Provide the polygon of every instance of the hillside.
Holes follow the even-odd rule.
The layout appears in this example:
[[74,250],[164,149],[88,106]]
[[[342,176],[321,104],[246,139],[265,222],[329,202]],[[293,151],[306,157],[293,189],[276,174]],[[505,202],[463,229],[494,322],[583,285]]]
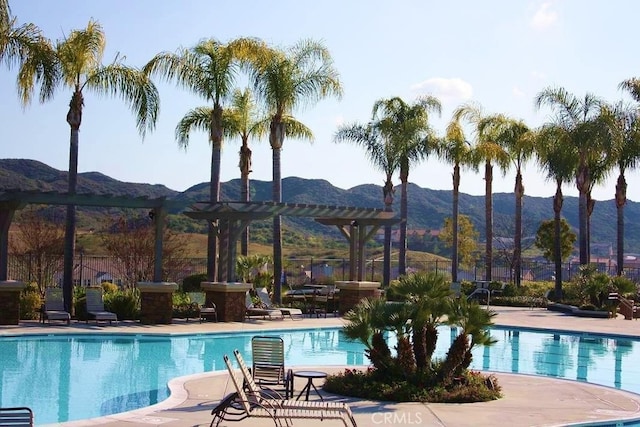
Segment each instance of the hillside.
[[[283,179],[283,200],[288,203],[307,203],[346,206],[369,207],[382,207],[382,189],[374,184],[362,185],[346,190],[335,187],[325,180],[290,177]],[[183,192],[178,192],[161,185],[140,184],[120,182],[98,172],[89,172],[78,175],[78,193],[106,194],[153,198],[162,197],[183,202],[184,209],[194,202],[207,200],[209,191],[207,182],[195,185]],[[0,189],[12,189],[67,192],[66,172],[54,169],[40,162],[24,159],[1,159],[0,164]],[[445,218],[451,215],[452,191],[433,190],[409,184],[409,229],[440,229]],[[616,211],[614,199],[596,202],[591,224],[592,244],[610,244],[615,248],[616,222]],[[523,222],[526,235],[534,235],[540,221],[553,218],[552,197],[545,198],[525,196]],[[495,236],[511,237],[513,230],[514,201],[513,194],[499,193],[493,197]],[[640,223],[631,219],[640,216],[640,203],[628,202],[625,208],[626,252],[640,252]],[[470,217],[482,236],[484,232],[484,197],[460,194],[460,213]],[[339,233],[332,227],[326,227],[306,218],[284,218],[285,227],[307,234],[331,235],[339,239]],[[271,197],[271,181],[251,181],[252,201],[268,201]],[[574,197],[565,197],[563,215],[576,230],[578,225],[578,199]],[[236,179],[221,184],[221,200],[240,200],[240,180]],[[89,223],[92,218],[106,210],[79,208],[80,225]],[[172,219],[173,224],[190,221],[176,210]],[[393,208],[399,213],[399,189]],[[269,221],[254,227],[270,227]],[[63,208],[52,208],[64,216]],[[122,212],[112,209],[108,213],[115,215]],[[196,227],[204,228],[204,224],[195,224]]]

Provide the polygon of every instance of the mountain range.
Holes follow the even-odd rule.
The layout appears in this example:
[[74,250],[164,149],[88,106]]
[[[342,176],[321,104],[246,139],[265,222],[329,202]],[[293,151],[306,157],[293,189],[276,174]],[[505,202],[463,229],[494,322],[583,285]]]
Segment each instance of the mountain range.
[[[289,177],[282,180],[283,202],[294,203],[382,208],[382,187],[366,183],[346,190],[334,186],[327,180]],[[180,202],[182,208],[170,213],[186,219],[180,212],[195,202],[208,200],[209,182],[197,184],[181,193],[162,185],[157,185],[121,182],[98,172],[79,173],[77,193],[107,194],[121,196],[157,198],[162,197]],[[8,189],[67,192],[67,172],[58,170],[38,161],[26,159],[0,159],[0,189]],[[445,218],[451,216],[452,202],[452,191],[423,188],[409,183],[408,192],[408,229],[437,230],[441,228]],[[592,245],[598,244],[615,249],[616,239],[616,213],[615,200],[597,201],[591,220]],[[513,193],[497,193],[493,195],[494,234],[498,237],[513,237],[515,202]],[[552,197],[533,197],[525,195],[523,214],[524,233],[533,237],[541,221],[553,218]],[[625,207],[625,252],[640,253],[640,221],[631,221],[640,216],[640,203],[629,201]],[[484,196],[459,195],[460,214],[468,215],[482,238],[484,234]],[[308,218],[289,217],[283,220],[284,226],[309,234],[338,236],[333,227],[326,227]],[[267,201],[271,199],[272,190],[271,181],[252,180],[251,185],[251,198],[255,201]],[[562,214],[574,229],[578,229],[578,197],[565,197]],[[240,200],[240,179],[235,179],[221,184],[221,200]],[[81,213],[101,212],[100,209],[78,207],[79,222],[82,226]],[[399,213],[400,193],[398,189],[394,203],[394,210]],[[108,209],[109,213],[114,213],[115,209]]]

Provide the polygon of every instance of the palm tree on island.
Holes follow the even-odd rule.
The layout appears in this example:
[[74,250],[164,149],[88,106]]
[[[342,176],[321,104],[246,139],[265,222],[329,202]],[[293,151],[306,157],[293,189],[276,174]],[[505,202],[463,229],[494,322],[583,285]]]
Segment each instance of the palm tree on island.
[[[313,40],[302,40],[286,50],[270,48],[263,50],[261,55],[255,59],[249,68],[249,74],[256,96],[265,108],[270,119],[269,126],[269,140],[272,150],[273,202],[282,203],[281,152],[286,137],[312,140],[312,131],[293,116],[293,112],[306,105],[311,105],[329,96],[342,96],[342,89],[338,74],[328,49],[321,43]],[[277,303],[281,301],[282,269],[282,233],[281,218],[278,214],[273,221],[274,297]]]
[[[37,81],[41,83],[40,102],[52,99],[56,87],[61,86],[73,90],[66,119],[70,127],[70,145],[68,187],[68,193],[71,198],[76,194],[79,144],[79,134],[84,104],[84,91],[90,91],[102,95],[119,96],[127,103],[136,116],[137,128],[143,138],[147,130],[154,130],[159,108],[159,97],[157,89],[145,73],[138,69],[124,65],[119,55],[111,64],[103,65],[102,61],[106,44],[106,38],[101,25],[96,21],[90,20],[86,28],[73,31],[56,45],[53,79],[38,80],[38,73],[33,71],[34,64],[27,60],[20,69],[20,76],[30,76],[22,82],[20,87],[23,103],[28,104]],[[75,245],[76,213],[75,205],[68,205],[65,227],[64,262],[63,273],[63,291],[66,311],[72,312],[73,273]]]

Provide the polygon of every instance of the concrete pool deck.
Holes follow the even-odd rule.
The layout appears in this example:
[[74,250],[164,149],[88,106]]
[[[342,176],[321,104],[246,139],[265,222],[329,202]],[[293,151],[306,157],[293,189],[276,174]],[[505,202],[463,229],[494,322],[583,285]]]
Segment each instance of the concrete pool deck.
[[[635,419],[640,419],[640,395],[575,381],[552,379],[527,375],[496,373],[505,397],[496,401],[470,404],[438,404],[374,402],[323,394],[326,399],[346,402],[351,406],[359,427],[416,425],[427,426],[555,426]],[[58,424],[65,427],[88,426],[122,427],[145,426],[182,427],[208,426],[211,421],[211,410],[233,387],[226,372],[210,372],[172,380],[170,384],[172,396],[159,404],[134,411],[94,419]],[[339,318],[303,319],[305,320],[253,321],[242,323],[221,323],[177,322],[171,325],[152,326],[123,322],[113,326],[79,322],[66,325],[42,325],[35,322],[23,322],[18,326],[0,326],[0,336],[27,333],[63,333],[89,331],[99,333],[153,333],[168,334],[258,330],[336,326],[341,326],[344,322]],[[496,325],[588,332],[640,337],[640,323],[636,320],[579,318],[539,309],[503,307],[492,307],[498,314],[494,319]],[[250,418],[239,422],[222,422],[220,426],[270,426],[271,422]],[[342,425],[339,421],[300,420],[295,423],[307,427]],[[337,372],[345,367],[322,367],[313,367],[328,372]],[[302,379],[295,382],[296,391],[302,387]]]

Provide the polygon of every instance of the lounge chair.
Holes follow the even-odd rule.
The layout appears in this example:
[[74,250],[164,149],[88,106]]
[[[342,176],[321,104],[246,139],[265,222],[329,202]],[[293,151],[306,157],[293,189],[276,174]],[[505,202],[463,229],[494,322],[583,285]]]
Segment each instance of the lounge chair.
[[282,319],[284,318],[282,311],[278,309],[268,309],[259,307],[255,307],[251,298],[251,295],[247,291],[245,298],[246,311],[245,312],[245,319],[252,317],[261,317],[264,319],[268,318],[271,319],[275,318]]
[[333,409],[319,409],[314,407],[316,402],[297,402],[287,401],[287,406],[283,406],[281,401],[274,399],[267,399],[253,393],[247,394],[243,387],[243,381],[237,374],[232,365],[228,356],[224,355],[224,361],[238,397],[235,401],[244,412],[243,418],[267,418],[272,420],[275,426],[290,426],[293,419],[340,420],[345,427],[349,427],[349,425],[356,427],[355,421],[344,411]]
[[350,407],[346,403],[340,402],[312,401],[314,402],[283,399],[276,391],[262,387],[256,383],[240,352],[237,349],[233,351],[244,380],[245,387],[250,394],[264,398],[275,399],[279,399],[279,405],[285,408],[302,408],[321,411],[328,410],[344,412],[348,416],[354,427],[357,426]]
[[45,303],[41,315],[41,322],[44,323],[46,319],[49,323],[53,320],[58,321],[65,321],[69,326],[71,318],[70,313],[64,310],[63,290],[60,288],[54,288],[48,287],[45,292]]
[[293,320],[295,316],[302,320],[303,316],[303,313],[301,309],[286,307],[277,307],[273,305],[269,296],[267,289],[265,287],[257,289],[257,294],[265,308],[270,309],[276,310],[280,310],[284,316],[289,316]]
[[8,407],[6,408],[0,408],[0,426],[25,427],[29,427],[33,426],[34,417],[31,409],[27,407]]
[[118,322],[117,316],[114,312],[105,311],[103,299],[103,291],[102,287],[87,287],[86,292],[87,324],[90,319],[97,322],[102,321],[109,321],[110,325],[114,321]]
[[285,370],[284,349],[284,343],[282,338],[274,336],[254,336],[251,341],[252,357],[252,378],[260,385],[275,386],[280,385],[284,386],[285,392],[285,398],[289,398],[293,393],[293,378],[291,369]]

